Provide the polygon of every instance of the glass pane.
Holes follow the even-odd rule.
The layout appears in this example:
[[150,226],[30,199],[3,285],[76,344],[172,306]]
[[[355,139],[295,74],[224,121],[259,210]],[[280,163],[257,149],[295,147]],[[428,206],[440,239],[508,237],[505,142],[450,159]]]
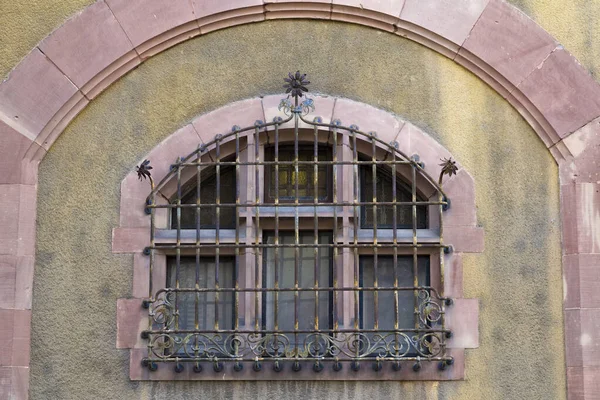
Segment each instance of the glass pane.
[[[280,288],[294,288],[295,282],[295,255],[294,248],[279,248],[278,279]],[[299,292],[298,301],[298,329],[303,330],[314,330],[315,318],[315,291]],[[314,248],[301,248],[299,252],[298,283],[300,288],[314,288],[315,267]],[[294,292],[280,292],[278,296],[278,330],[294,330],[295,314]],[[319,287],[330,287],[332,258],[330,248],[320,248],[317,255],[318,267]],[[275,288],[275,249],[269,248],[265,251],[263,274],[263,285],[268,288]],[[328,329],[331,323],[330,318],[330,291],[321,291],[318,296],[319,302],[318,311],[319,329]],[[275,296],[273,292],[268,292],[263,307],[263,327],[268,330],[275,330]],[[280,244],[295,244],[293,232],[280,233]],[[314,235],[307,233],[301,233],[299,239],[301,244],[314,244]],[[332,235],[328,233],[320,233],[318,240],[320,244],[328,244],[332,242]],[[275,238],[273,233],[268,233],[265,241],[270,244],[275,244]],[[306,334],[299,334],[297,342],[301,347]],[[294,342],[293,334],[288,336],[293,344]]]
[[[379,330],[384,331],[393,330],[395,321],[394,298],[394,291],[380,291],[378,297],[378,312]],[[410,290],[398,291],[398,301],[399,305],[398,312],[399,329],[410,329],[415,327],[414,302],[414,291]],[[378,256],[377,269],[378,287],[394,288],[394,262],[392,256]],[[374,329],[375,324],[375,305],[373,292],[366,291],[362,293],[361,312],[361,329]],[[414,287],[413,276],[413,256],[397,256],[397,265],[398,287]],[[374,257],[370,256],[361,257],[361,287],[374,287],[375,270],[374,265]],[[429,261],[429,256],[419,256],[418,261],[418,278],[419,286],[430,286]]]
[[[393,185],[391,173],[378,166],[377,170],[376,191],[377,202],[393,202]],[[373,177],[372,166],[361,166],[361,184],[360,189],[362,202],[369,202],[373,200]],[[377,206],[377,226],[380,228],[389,229],[393,228],[393,206]],[[412,206],[396,206],[397,222],[397,228],[404,229],[412,229]],[[408,202],[412,201],[412,196],[411,189],[403,182],[398,179],[396,187],[396,202]],[[364,228],[373,228],[373,206],[363,206],[361,209],[361,226]],[[417,206],[417,229],[427,229],[427,206]],[[420,196],[416,196],[418,201],[425,201]]]
[[[209,292],[197,293],[178,293],[177,303],[179,310],[179,330],[196,330],[196,306],[198,319],[198,330],[213,330],[215,321],[215,292]],[[232,292],[221,292],[219,296],[218,309],[220,329],[233,329],[233,312],[234,305]],[[191,289],[196,288],[196,257],[182,257],[180,262],[179,277],[179,287]],[[211,257],[202,257],[199,264],[198,288],[215,288],[215,276],[216,272],[215,259]],[[219,264],[219,287],[224,288],[234,288],[234,262],[232,258],[221,257]],[[176,288],[176,260],[173,256],[168,262],[167,279],[168,287]]]
[[[235,170],[232,168],[221,168],[220,179],[220,204],[235,204],[236,188]],[[202,181],[200,198],[202,204],[215,204],[217,192],[216,189],[216,179],[215,168],[209,173],[202,173],[207,176]],[[216,207],[206,207],[201,209],[200,216],[201,229],[214,229],[216,226]],[[220,229],[235,229],[235,208],[231,207],[220,207]],[[196,229],[196,208],[181,208],[181,229]],[[193,188],[189,193],[182,197],[182,204],[196,204],[197,196],[197,189]],[[172,229],[177,229],[177,210],[173,208],[172,212],[171,225]]]
[[[297,175],[294,166],[290,165],[279,165],[279,198],[281,202],[294,201],[296,193],[295,189],[296,181],[298,181],[298,197],[300,202],[312,202],[314,199],[314,165],[299,165]],[[332,168],[327,166],[318,166],[318,173],[317,196],[320,201],[326,201],[329,197],[330,187],[330,179]],[[298,156],[299,161],[313,161],[314,157],[314,149],[312,145],[299,145]],[[279,161],[285,162],[294,161],[294,146],[282,145],[279,149]],[[277,194],[275,184],[276,167],[272,165],[268,172],[270,176],[268,194],[271,202],[275,199]],[[318,157],[319,161],[332,161],[331,151],[328,147],[320,146],[318,150]],[[265,157],[266,161],[275,161],[275,151],[274,147],[268,147],[265,151]]]

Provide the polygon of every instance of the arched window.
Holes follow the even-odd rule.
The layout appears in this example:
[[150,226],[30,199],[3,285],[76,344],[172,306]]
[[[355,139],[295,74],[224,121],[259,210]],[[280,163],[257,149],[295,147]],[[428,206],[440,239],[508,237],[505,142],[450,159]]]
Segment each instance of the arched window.
[[[356,126],[345,126],[339,121],[324,123],[317,117],[312,119],[313,102],[297,92],[280,103],[281,116],[270,122],[257,121],[253,127],[234,127],[230,134],[220,135],[175,163],[167,176],[153,187],[146,206],[151,218],[150,270],[157,254],[167,254],[166,282],[149,282],[149,327],[144,332],[149,352],[143,363],[154,371],[163,363],[173,363],[178,373],[187,367],[198,373],[209,363],[216,372],[228,367],[239,373],[246,366],[259,372],[266,363],[271,371],[280,372],[288,365],[291,374],[307,369],[319,372],[330,364],[334,371],[357,371],[369,363],[378,372],[387,364],[399,371],[406,362],[417,372],[423,362],[437,362],[441,369],[453,364],[445,343],[450,334],[445,324],[445,307],[451,301],[443,295],[443,213],[448,204],[439,182],[428,176],[419,161],[400,153],[395,143],[386,143]],[[165,230],[157,221],[157,214],[168,208],[170,219]],[[158,193],[166,192],[171,191],[168,204],[160,203]],[[290,75],[291,85],[301,85],[302,77]],[[147,163],[137,170],[142,177],[149,175]],[[453,162],[447,162],[445,173],[456,173]]]

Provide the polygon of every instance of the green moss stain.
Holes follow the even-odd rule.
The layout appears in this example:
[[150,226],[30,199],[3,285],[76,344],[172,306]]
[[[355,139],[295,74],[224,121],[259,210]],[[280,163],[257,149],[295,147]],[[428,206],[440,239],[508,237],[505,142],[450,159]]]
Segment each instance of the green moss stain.
[[[183,399],[200,396],[204,398],[311,398],[360,399],[368,397],[414,399],[561,399],[565,397],[558,185],[557,168],[547,149],[527,124],[501,97],[463,68],[424,47],[391,34],[352,25],[331,22],[277,21],[243,26],[212,33],[181,44],[147,61],[108,89],[88,106],[58,139],[40,166],[38,209],[37,256],[34,286],[31,380],[31,399]],[[458,382],[132,382],[128,380],[128,351],[116,350],[116,300],[131,294],[132,256],[111,254],[111,230],[118,225],[120,181],[154,146],[197,115],[241,99],[282,91],[282,77],[297,69],[308,72],[314,91],[352,98],[394,112],[426,130],[450,150],[475,179],[479,223],[485,227],[486,251],[480,255],[464,255],[465,296],[480,298],[480,349],[467,350],[467,380]]]

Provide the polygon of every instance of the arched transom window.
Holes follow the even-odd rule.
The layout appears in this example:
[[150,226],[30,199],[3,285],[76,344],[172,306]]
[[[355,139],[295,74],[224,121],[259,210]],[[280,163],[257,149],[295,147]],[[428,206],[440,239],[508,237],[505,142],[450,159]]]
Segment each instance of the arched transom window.
[[[258,121],[251,127],[233,127],[230,133],[219,135],[172,165],[169,174],[158,184],[153,183],[147,160],[138,169],[139,177],[148,177],[153,185],[146,206],[151,219],[149,291],[148,295],[149,323],[142,336],[147,340],[148,354],[143,363],[152,371],[170,364],[177,372],[230,369],[233,373],[251,370],[293,374],[319,373],[325,369],[357,375],[364,368],[394,373],[405,366],[418,372],[423,362],[436,362],[442,370],[454,361],[446,352],[446,341],[451,335],[445,324],[445,308],[451,301],[443,295],[444,264],[443,214],[449,203],[440,185],[444,174],[456,173],[454,163],[448,159],[438,180],[428,177],[419,161],[400,152],[396,143],[384,143],[374,133],[336,120],[323,124],[311,99],[306,97],[305,77],[297,73],[286,78],[289,96],[280,102],[280,116],[269,122]],[[157,254],[167,256],[166,276],[157,277],[152,272]],[[158,198],[169,192],[166,203]]]

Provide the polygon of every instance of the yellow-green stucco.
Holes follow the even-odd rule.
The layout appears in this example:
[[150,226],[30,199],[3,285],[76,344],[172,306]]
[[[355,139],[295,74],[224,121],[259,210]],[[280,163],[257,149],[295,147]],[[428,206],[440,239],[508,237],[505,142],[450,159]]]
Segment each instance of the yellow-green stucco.
[[[536,134],[506,101],[468,71],[426,48],[398,36],[350,24],[309,21],[277,21],[241,26],[195,38],[152,58],[125,76],[90,104],[67,128],[40,165],[38,204],[37,254],[34,281],[30,394],[32,399],[69,399],[303,398],[338,399],[383,398],[420,399],[562,399],[566,397],[564,346],[558,171],[553,158]],[[475,178],[478,223],[485,228],[485,253],[464,256],[465,297],[480,298],[480,348],[466,351],[466,381],[438,382],[129,382],[129,351],[116,349],[116,299],[131,296],[132,256],[111,254],[111,230],[119,224],[120,182],[155,145],[196,116],[237,100],[281,92],[282,76],[296,68],[309,73],[314,91],[355,99],[393,112],[425,130],[444,145]]]

